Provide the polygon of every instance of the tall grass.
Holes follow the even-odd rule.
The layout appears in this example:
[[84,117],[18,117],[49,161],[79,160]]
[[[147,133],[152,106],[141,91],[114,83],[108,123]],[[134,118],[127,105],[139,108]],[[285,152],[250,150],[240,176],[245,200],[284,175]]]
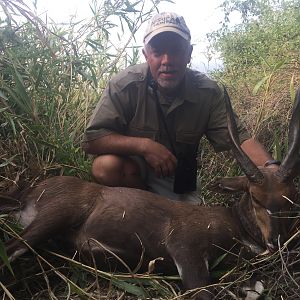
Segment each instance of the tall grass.
[[[252,135],[260,140],[276,158],[281,159],[286,152],[287,140],[287,127],[295,94],[295,89],[300,86],[300,55],[298,49],[300,41],[299,29],[300,23],[300,10],[299,1],[292,0],[268,1],[264,0],[250,1],[224,0],[221,6],[224,13],[224,20],[220,29],[209,34],[210,46],[209,51],[219,54],[224,63],[223,68],[212,73],[215,78],[225,84],[228,88],[236,111]],[[241,22],[234,27],[230,27],[230,19],[233,14],[240,16]]]
[[[34,176],[45,176],[50,173],[55,174],[76,175],[85,178],[89,178],[89,162],[80,148],[81,138],[92,110],[99,99],[108,79],[122,67],[135,62],[138,58],[136,48],[130,53],[127,48],[139,27],[157,10],[157,6],[161,1],[152,1],[150,6],[142,0],[134,1],[119,0],[98,2],[93,0],[90,6],[92,14],[90,19],[78,22],[72,21],[67,25],[47,24],[32,12],[22,0],[1,0],[0,4],[3,12],[0,22],[0,89],[1,137],[0,176],[13,181],[19,172],[30,179]],[[120,36],[119,42],[113,36]]]

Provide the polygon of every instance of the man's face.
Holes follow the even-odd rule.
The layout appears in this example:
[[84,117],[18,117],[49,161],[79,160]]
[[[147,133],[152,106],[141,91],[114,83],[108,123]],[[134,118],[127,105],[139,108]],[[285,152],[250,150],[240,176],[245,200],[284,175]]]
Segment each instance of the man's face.
[[150,68],[151,73],[153,77],[158,83],[159,87],[162,92],[169,93],[175,90],[180,84],[184,77],[187,65],[190,62],[192,50],[190,43],[177,34],[170,32],[164,32],[152,38],[148,44],[144,47],[143,53]]

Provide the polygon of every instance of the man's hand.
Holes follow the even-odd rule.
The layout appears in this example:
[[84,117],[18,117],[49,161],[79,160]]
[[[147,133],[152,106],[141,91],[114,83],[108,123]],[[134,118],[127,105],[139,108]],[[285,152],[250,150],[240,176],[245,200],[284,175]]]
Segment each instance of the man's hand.
[[143,154],[144,158],[149,165],[153,168],[157,177],[164,177],[173,175],[175,172],[177,161],[176,157],[163,145],[156,142],[150,139],[143,139]]
[[176,157],[164,146],[148,138],[134,137],[127,136],[121,135],[117,133],[113,133],[91,141],[85,142],[83,145],[85,151],[90,154],[94,154],[101,155],[106,154],[125,155],[123,156],[138,155],[143,156],[147,163],[154,169],[156,176],[161,177],[170,176],[174,174],[177,163]]

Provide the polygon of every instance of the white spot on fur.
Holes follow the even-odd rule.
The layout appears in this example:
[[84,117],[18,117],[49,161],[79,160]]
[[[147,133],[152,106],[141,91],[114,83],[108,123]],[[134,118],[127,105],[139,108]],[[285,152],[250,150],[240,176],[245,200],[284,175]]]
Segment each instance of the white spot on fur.
[[182,279],[183,271],[182,273],[182,268],[176,260],[174,258],[174,262],[176,266],[178,273],[181,279]]
[[25,228],[34,220],[37,214],[37,210],[36,210],[35,206],[31,205],[27,205],[24,210],[21,211],[16,213],[15,216],[15,217],[21,225]]
[[[174,262],[176,266],[178,273],[181,279],[182,279],[182,277],[183,273],[182,268],[176,260],[174,258]],[[205,258],[204,261],[207,271],[209,268],[208,259]]]

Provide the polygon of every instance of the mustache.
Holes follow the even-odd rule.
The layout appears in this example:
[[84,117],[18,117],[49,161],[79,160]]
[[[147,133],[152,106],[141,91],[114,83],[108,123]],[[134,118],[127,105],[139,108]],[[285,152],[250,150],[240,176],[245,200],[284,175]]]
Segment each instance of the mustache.
[[157,71],[160,73],[173,73],[177,72],[177,69],[172,68],[168,67],[163,67],[165,68],[161,68]]

